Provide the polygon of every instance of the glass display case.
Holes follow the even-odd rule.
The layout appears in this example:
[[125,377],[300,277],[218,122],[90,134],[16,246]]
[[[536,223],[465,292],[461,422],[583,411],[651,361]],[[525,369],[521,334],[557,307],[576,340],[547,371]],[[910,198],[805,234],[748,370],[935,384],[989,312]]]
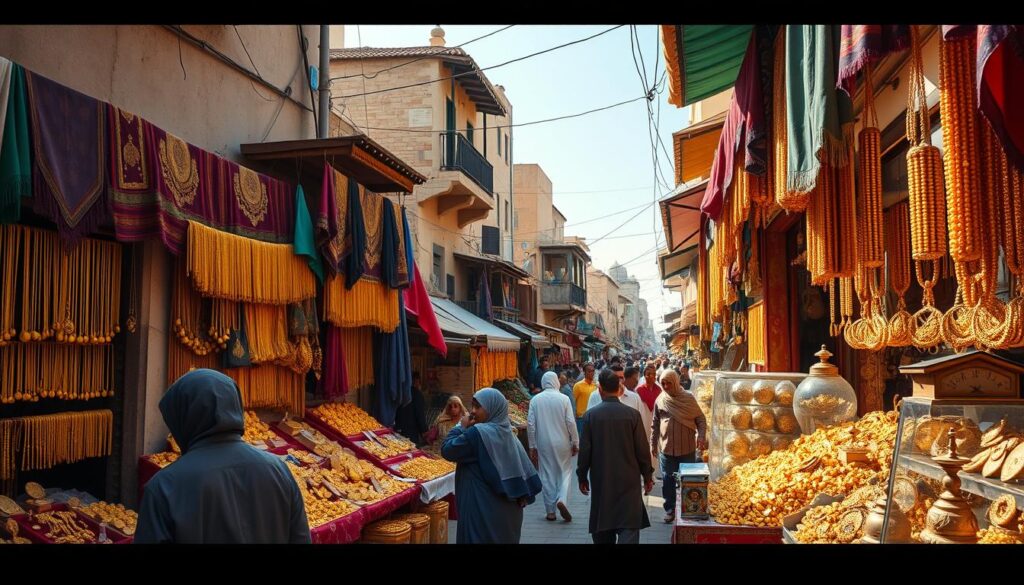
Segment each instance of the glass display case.
[[800,429],[793,411],[793,399],[797,386],[807,375],[800,373],[767,373],[719,372],[716,376],[709,436],[709,465],[712,482],[716,480],[735,466],[786,447],[800,435]]
[[[907,532],[898,525],[910,524],[910,543],[1000,543],[1023,542],[1024,521],[1020,512],[1024,503],[1024,400],[931,399],[918,397],[904,399],[900,407],[899,426],[889,483],[881,543],[896,543]],[[955,445],[955,457],[950,448],[950,443]]]
[[706,419],[709,423],[712,419],[712,408],[716,378],[719,372],[715,370],[702,370],[691,374],[691,384],[690,391],[696,399]]

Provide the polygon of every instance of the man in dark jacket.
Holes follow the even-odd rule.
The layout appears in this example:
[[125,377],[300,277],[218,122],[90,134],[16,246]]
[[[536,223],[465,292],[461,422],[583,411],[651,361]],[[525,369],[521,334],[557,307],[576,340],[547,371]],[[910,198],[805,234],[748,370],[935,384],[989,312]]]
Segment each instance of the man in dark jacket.
[[429,429],[426,419],[426,402],[424,394],[420,386],[420,376],[418,372],[413,373],[411,392],[412,399],[409,404],[399,407],[396,414],[396,430],[420,447],[426,444],[422,437]]
[[[593,485],[589,530],[596,544],[639,544],[639,530],[651,526],[643,498],[653,487],[653,469],[648,449],[647,439],[640,413],[636,410],[619,402],[622,391],[619,379],[611,369],[603,369],[599,376],[599,390],[603,402],[586,412],[582,420],[582,431],[577,471],[581,493],[588,495]],[[643,481],[643,494],[640,482],[641,477]]]
[[155,475],[145,487],[134,543],[311,543],[311,536],[300,490],[285,463],[274,456],[256,449],[242,440],[244,420],[240,391],[232,379],[214,370],[200,369],[187,373],[175,382],[160,401],[159,408],[164,420],[182,451],[179,459]]

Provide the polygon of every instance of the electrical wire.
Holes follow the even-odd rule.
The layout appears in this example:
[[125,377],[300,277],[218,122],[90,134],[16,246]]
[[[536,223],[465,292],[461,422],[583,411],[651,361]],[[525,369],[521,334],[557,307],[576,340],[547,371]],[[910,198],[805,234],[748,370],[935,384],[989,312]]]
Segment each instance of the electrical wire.
[[[367,95],[382,93],[426,85],[476,74],[481,72],[498,68],[567,47],[588,41],[613,31],[626,25],[617,25],[596,34],[547,49],[517,58],[498,64],[472,70],[450,76],[422,82],[378,90],[370,91]],[[353,94],[345,97],[358,97],[364,94]],[[332,77],[332,81],[336,79]]]

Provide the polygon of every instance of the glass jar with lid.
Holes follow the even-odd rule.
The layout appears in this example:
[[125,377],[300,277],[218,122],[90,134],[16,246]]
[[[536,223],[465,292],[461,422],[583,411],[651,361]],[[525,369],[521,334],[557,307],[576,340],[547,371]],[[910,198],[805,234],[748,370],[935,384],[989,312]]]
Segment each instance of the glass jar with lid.
[[852,385],[839,375],[838,367],[828,362],[832,355],[824,345],[815,355],[821,361],[812,366],[808,376],[799,384],[793,397],[793,410],[803,434],[810,434],[820,427],[830,426],[855,419],[857,411],[857,397]]

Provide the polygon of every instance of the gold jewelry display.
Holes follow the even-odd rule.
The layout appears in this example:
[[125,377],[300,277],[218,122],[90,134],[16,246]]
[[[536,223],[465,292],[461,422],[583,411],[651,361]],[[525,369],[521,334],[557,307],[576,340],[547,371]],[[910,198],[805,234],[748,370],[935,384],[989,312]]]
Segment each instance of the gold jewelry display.
[[27,344],[12,344],[0,349],[0,402],[8,404],[18,401],[36,401],[40,399],[85,400],[110,397],[114,394],[114,359],[112,347],[108,345],[88,346],[74,346],[67,344],[31,343]]
[[257,366],[229,368],[222,371],[237,383],[241,392],[243,407],[250,409],[262,408],[284,410],[294,413],[305,412],[305,377],[296,374],[287,368],[269,364]]
[[290,355],[293,351],[288,338],[288,305],[276,305],[245,303],[244,310],[251,358],[254,363],[272,362]]
[[382,282],[364,278],[359,279],[350,290],[345,287],[345,276],[340,274],[328,277],[324,289],[324,319],[336,326],[349,328],[356,327],[371,326],[388,333],[392,332],[399,326],[399,290],[390,288]]
[[86,458],[106,456],[110,454],[113,434],[113,413],[109,410],[94,410],[13,418],[0,420],[0,430],[4,438],[0,468],[0,478],[5,480],[14,478],[17,455],[21,456],[19,470],[26,471],[51,468],[59,464],[75,462]]
[[384,427],[380,422],[354,404],[345,402],[332,402],[322,404],[313,409],[313,414],[344,436],[358,435],[364,431],[374,431]]
[[203,296],[252,303],[284,305],[312,298],[316,295],[315,277],[304,259],[295,255],[293,245],[267,243],[220,231],[195,222],[189,222],[187,249],[187,269],[193,285]]
[[446,475],[455,471],[455,464],[443,459],[436,459],[428,457],[415,457],[408,461],[394,465],[394,469],[402,475],[408,477],[424,481],[428,481]]

